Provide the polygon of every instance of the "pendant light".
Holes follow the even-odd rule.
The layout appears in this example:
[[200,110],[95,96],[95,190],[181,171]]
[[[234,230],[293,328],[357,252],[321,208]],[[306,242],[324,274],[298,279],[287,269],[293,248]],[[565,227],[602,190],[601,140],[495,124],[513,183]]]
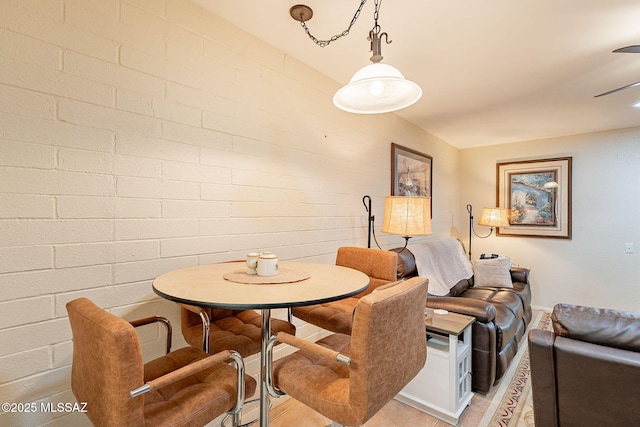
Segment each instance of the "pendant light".
[[[374,27],[370,30],[368,39],[371,43],[370,49],[373,53],[370,59],[372,63],[363,67],[355,73],[347,85],[338,90],[333,98],[334,105],[344,111],[361,114],[376,114],[396,111],[407,107],[418,101],[422,95],[422,89],[415,83],[406,79],[398,69],[390,65],[382,63],[381,46],[382,37],[384,37],[387,44],[390,44],[387,33],[381,33],[381,29],[378,23],[380,0],[375,0]],[[313,12],[308,6],[302,5],[293,6],[290,10],[290,15],[300,22],[305,31],[316,44],[323,47],[343,36],[348,35],[351,28],[357,19],[366,1],[362,1],[348,28],[340,34],[334,36],[328,40],[319,40],[311,34],[305,23],[313,16]]]

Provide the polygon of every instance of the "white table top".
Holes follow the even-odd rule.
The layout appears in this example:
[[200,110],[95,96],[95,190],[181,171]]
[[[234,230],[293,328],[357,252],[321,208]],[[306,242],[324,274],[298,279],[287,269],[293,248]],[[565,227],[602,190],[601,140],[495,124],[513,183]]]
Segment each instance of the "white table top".
[[190,267],[168,272],[156,278],[153,283],[154,292],[164,298],[180,303],[217,308],[243,309],[261,309],[282,308],[309,305],[327,302],[349,297],[365,290],[369,284],[369,277],[360,271],[344,267],[328,264],[281,261],[280,268],[309,272],[310,278],[298,282],[277,284],[246,284],[229,281],[222,278],[225,273],[246,269],[245,263],[233,262]]

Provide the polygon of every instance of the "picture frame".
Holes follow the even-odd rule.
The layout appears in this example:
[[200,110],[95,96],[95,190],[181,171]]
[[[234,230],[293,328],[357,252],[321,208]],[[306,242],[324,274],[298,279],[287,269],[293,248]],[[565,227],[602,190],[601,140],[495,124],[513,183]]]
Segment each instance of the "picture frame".
[[433,157],[428,155],[392,142],[391,147],[391,196],[416,196],[432,198],[432,179]]
[[509,221],[510,227],[497,227],[497,236],[541,237],[548,238],[571,239],[572,163],[572,157],[559,157],[557,158],[539,159],[497,163],[496,168],[497,178],[496,201],[498,207],[509,209],[510,213]]

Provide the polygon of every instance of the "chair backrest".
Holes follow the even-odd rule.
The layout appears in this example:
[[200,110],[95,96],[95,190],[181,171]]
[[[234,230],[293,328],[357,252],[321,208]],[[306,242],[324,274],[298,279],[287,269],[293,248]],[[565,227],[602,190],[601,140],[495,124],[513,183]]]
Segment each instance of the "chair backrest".
[[408,280],[389,285],[360,299],[356,307],[351,338],[351,362],[349,375],[350,405],[360,423],[364,423],[406,386],[424,366],[426,359],[426,339],[424,310],[427,296],[428,279],[415,277]]
[[[208,317],[211,324],[217,320],[236,315],[243,310],[219,309],[215,309],[204,307],[200,308],[205,312]],[[201,326],[201,319],[199,315],[186,309],[181,306],[181,325],[183,332],[188,328],[194,326]],[[244,263],[246,260],[233,260],[228,262]]]
[[336,265],[351,268],[362,272],[370,277],[370,285],[366,290],[356,296],[361,297],[370,293],[378,287],[396,280],[396,275],[398,259],[398,255],[394,252],[375,249],[371,248],[349,247],[340,247],[337,252],[336,261]]
[[637,402],[640,391],[640,314],[632,312],[564,304],[559,304],[554,307],[552,315],[553,332],[536,329],[530,331],[528,338],[530,356],[533,405],[536,424],[547,426],[576,425],[636,425],[640,419],[640,407]]
[[105,311],[86,298],[79,298],[66,304],[73,336],[73,355],[71,384],[73,393],[79,402],[87,402],[88,417],[97,426],[144,426],[144,396],[131,398],[129,392],[143,383],[144,370],[141,350],[137,334],[132,326],[124,320]]
[[[216,309],[205,307],[200,308],[206,313],[211,323],[224,318],[228,317],[233,316],[241,312],[243,310],[220,309]],[[188,310],[181,306],[181,324],[183,328],[199,325],[197,326],[201,326],[201,320],[199,315]]]

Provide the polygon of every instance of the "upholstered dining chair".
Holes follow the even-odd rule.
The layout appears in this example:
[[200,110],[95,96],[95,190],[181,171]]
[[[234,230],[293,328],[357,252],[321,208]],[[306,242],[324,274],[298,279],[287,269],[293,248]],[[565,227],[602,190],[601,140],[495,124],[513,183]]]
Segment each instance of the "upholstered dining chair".
[[270,341],[270,345],[279,340],[301,350],[272,363],[270,350],[267,371],[271,373],[267,380],[269,391],[275,396],[285,393],[335,422],[349,426],[361,425],[367,421],[408,384],[423,367],[426,360],[426,342],[424,309],[427,296],[428,279],[415,277],[406,281],[395,282],[361,298],[358,302],[355,311],[351,336],[344,334],[333,334],[314,343],[281,332]]
[[[192,347],[182,348],[144,364],[138,336],[132,324],[103,310],[87,298],[79,298],[66,304],[73,336],[73,355],[71,381],[72,390],[78,402],[86,402],[87,416],[95,426],[203,426],[226,412],[232,416],[232,423],[238,426],[244,396],[252,396],[256,388],[256,380],[244,374],[244,362],[237,352],[226,351],[211,356],[199,349]],[[157,318],[149,318],[136,325],[145,324]],[[226,363],[231,358],[236,368]]]
[[[243,358],[261,352],[261,314],[253,310],[242,310],[216,309],[180,304],[181,310],[181,327],[183,336],[186,342],[193,346],[201,348],[204,352],[215,353],[225,350],[233,350],[238,352]],[[271,318],[271,325],[272,334],[284,332],[295,335],[296,327],[288,321]]]
[[337,252],[335,265],[351,268],[365,273],[370,279],[369,287],[361,293],[349,298],[327,303],[293,308],[291,313],[299,319],[336,333],[351,334],[353,311],[360,298],[372,292],[379,287],[397,280],[396,273],[398,256],[396,252],[369,248],[351,247],[340,247]]
[[[198,347],[208,353],[214,353],[225,350],[232,350],[236,351],[245,358],[261,351],[261,314],[253,310],[216,309],[183,304],[179,304],[181,309],[181,331],[186,342],[193,346]],[[295,335],[296,327],[290,322],[279,319],[271,319],[271,327],[272,333],[285,332]],[[231,262],[243,263],[243,260],[236,260]]]

